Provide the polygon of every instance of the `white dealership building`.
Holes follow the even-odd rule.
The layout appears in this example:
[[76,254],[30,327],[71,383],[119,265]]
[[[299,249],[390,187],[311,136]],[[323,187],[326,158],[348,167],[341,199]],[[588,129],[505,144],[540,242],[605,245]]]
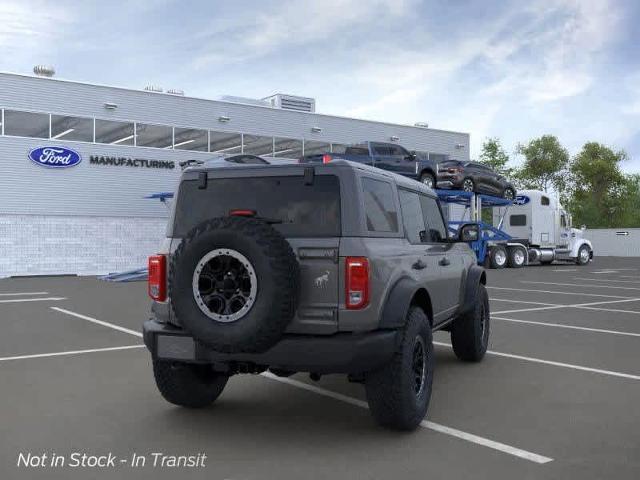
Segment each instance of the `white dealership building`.
[[469,159],[469,134],[419,126],[409,126],[340,117],[316,113],[314,99],[279,94],[260,100],[230,97],[214,100],[186,96],[180,91],[170,90],[165,93],[154,87],[136,90],[36,76],[0,73],[0,276],[63,274],[99,274],[137,268],[146,265],[146,256],[154,252],[164,233],[168,208],[158,200],[144,198],[154,193],[173,191],[180,172],[178,162],[190,159],[207,159],[219,153],[247,153],[265,156],[297,158],[301,155],[327,151],[339,152],[345,145],[365,140],[395,142],[409,149],[427,152],[434,158]]

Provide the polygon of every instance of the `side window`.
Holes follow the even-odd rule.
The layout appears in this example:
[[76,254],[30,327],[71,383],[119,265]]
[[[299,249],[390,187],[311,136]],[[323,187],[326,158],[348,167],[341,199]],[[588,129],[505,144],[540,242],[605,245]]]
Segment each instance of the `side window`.
[[510,226],[526,226],[527,222],[527,218],[526,215],[522,214],[515,214],[510,216],[509,222]]
[[376,232],[398,232],[398,218],[396,208],[393,197],[393,191],[390,183],[369,178],[363,178],[362,183],[364,198],[367,227],[369,231]]
[[561,222],[561,226],[564,228],[568,227],[567,226],[567,223],[565,214],[562,214],[560,218]]
[[403,147],[394,145],[391,145],[387,148],[389,148],[390,155],[404,157],[408,156],[409,154]]
[[548,197],[544,196],[542,196],[541,199],[541,205],[546,206],[550,205],[550,201]]
[[439,206],[436,199],[422,195],[420,195],[420,199],[423,216],[426,228],[426,236],[425,241],[430,242],[439,242],[448,239],[447,230]]
[[388,147],[384,145],[377,144],[373,144],[372,147],[373,153],[376,155],[385,156],[390,155],[390,151]]
[[422,242],[425,234],[425,225],[421,207],[420,199],[417,193],[401,189],[400,188],[399,194],[404,228],[406,232],[409,241],[414,244]]

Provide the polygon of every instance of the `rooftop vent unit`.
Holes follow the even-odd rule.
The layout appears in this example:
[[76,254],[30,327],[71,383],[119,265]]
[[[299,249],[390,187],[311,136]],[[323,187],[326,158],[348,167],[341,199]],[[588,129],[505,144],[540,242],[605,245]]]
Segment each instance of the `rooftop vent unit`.
[[167,94],[175,95],[180,96],[184,96],[184,91],[180,89],[169,89],[168,91],[167,89]]
[[272,107],[303,112],[315,112],[315,99],[307,97],[303,97],[284,94],[276,94],[269,97],[264,98]]
[[429,126],[427,122],[416,122],[414,125],[414,126],[422,128],[428,128]]
[[34,74],[38,76],[47,77],[53,77],[55,74],[55,70],[53,66],[40,65],[36,65],[33,69]]
[[162,87],[155,85],[148,85],[143,89],[146,91],[154,92],[158,93],[162,93],[163,91]]
[[220,97],[221,101],[259,106],[268,107],[270,106],[270,103],[264,100],[245,97],[224,95]]

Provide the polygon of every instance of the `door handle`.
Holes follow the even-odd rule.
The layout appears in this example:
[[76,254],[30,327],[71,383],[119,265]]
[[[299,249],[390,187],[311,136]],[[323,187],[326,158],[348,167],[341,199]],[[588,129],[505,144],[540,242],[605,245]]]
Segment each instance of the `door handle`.
[[447,266],[450,265],[450,261],[446,256],[439,261],[439,265],[443,266]]
[[423,262],[423,261],[419,259],[412,265],[412,268],[416,270],[421,270],[427,267],[427,264]]

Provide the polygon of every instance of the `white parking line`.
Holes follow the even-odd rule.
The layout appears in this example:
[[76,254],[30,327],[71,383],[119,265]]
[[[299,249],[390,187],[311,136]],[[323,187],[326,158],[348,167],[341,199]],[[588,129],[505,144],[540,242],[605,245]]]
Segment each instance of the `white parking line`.
[[130,349],[143,348],[145,345],[127,345],[129,346],[111,347],[92,349],[69,351],[49,353],[39,354],[25,355],[6,357],[0,357],[0,361],[7,361],[27,359],[62,356],[74,355],[98,352],[102,352],[124,350]]
[[6,299],[0,300],[0,303],[23,303],[27,302],[50,301],[60,301],[68,299],[64,297],[42,297],[44,298],[13,299]]
[[576,308],[588,310],[604,311],[618,313],[639,314],[640,314],[640,311],[629,310],[617,309],[612,309],[596,307],[582,306],[580,307],[576,307]]
[[640,283],[640,280],[632,281],[634,280],[628,280],[606,279],[597,279],[582,277],[573,277],[574,280],[583,280],[593,282],[608,282],[623,283],[627,283],[636,284]]
[[495,301],[513,303],[532,304],[536,305],[551,306],[559,306],[558,304],[544,303],[543,302],[525,301],[521,300],[505,299],[491,297],[490,299],[491,301]]
[[614,334],[617,335],[635,337],[640,337],[640,333],[624,332],[615,330],[611,330],[577,326],[535,321],[523,320],[501,317],[497,317],[492,315],[490,320],[498,320],[516,323],[527,324],[542,326],[562,328],[598,333]]
[[554,269],[551,271],[558,272],[573,272],[579,270],[577,269]]
[[[610,376],[640,381],[640,376],[626,373],[605,370],[582,366],[578,365],[559,362],[530,357],[507,353],[487,350],[487,354],[508,358],[560,367]],[[443,342],[437,342],[433,341],[434,345],[449,347],[451,347],[451,344]]]
[[4,293],[0,293],[0,296],[18,296],[37,295],[47,295],[50,293],[48,292],[18,292],[14,293],[2,292]]
[[577,292],[563,292],[547,290],[529,289],[525,289],[508,287],[504,287],[486,286],[487,289],[501,290],[514,291],[531,292],[536,293],[546,293],[550,294],[583,296],[614,298],[627,299],[632,297],[623,296],[615,295],[609,295],[589,293]]
[[[544,456],[514,447],[482,437],[436,423],[431,421],[423,420],[420,424],[421,427],[429,429],[496,450],[514,456],[540,464],[544,464],[553,461],[552,458]],[[355,406],[366,409],[369,408],[366,402],[338,393],[302,382],[288,378],[278,377],[266,371],[262,376],[283,383],[302,389]]]
[[640,290],[640,287],[630,287],[603,285],[590,285],[570,283],[558,283],[538,281],[527,281],[521,280],[520,283],[531,284],[558,285],[556,286],[573,286],[577,287],[598,288],[623,289],[626,290]]
[[[522,309],[518,309],[492,312],[492,315],[510,313],[527,312],[565,308],[588,308],[595,305],[599,305],[619,303],[623,303],[640,301],[640,298],[627,298],[620,300],[602,301],[586,303],[560,305],[562,304],[554,305],[552,304],[548,306]],[[618,310],[615,309],[597,308],[597,310],[614,312]]]
[[69,315],[103,326],[139,337],[142,337],[142,333],[134,330],[129,329],[124,327],[100,320],[84,315],[64,309],[56,307],[49,307],[53,310]]

